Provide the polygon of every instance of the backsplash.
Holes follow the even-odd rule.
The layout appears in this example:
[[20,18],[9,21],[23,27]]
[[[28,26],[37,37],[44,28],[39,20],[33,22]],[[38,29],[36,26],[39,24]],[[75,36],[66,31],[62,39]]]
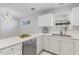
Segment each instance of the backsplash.
[[[67,35],[70,35],[75,38],[79,38],[79,26],[71,26],[68,28]],[[49,29],[49,33],[56,34],[60,33],[60,27],[56,26],[54,27],[48,27]],[[40,33],[42,33],[42,27],[40,27],[39,30]]]
[[[49,31],[48,33],[59,33],[59,28],[52,27],[48,27]],[[42,32],[43,28],[44,27],[39,27],[39,33],[44,33]]]
[[79,39],[79,26],[72,26],[68,32],[68,34],[69,34],[73,37],[77,38],[78,37]]
[[[43,27],[39,27],[38,30],[39,28],[39,33],[43,33],[42,30],[43,32]],[[52,29],[51,27],[48,27],[48,33],[50,33]]]

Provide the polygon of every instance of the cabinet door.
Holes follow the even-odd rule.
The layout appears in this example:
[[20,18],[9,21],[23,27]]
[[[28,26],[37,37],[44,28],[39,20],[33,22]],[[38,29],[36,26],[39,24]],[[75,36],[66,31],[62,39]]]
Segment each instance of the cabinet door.
[[79,7],[76,7],[72,9],[72,24],[77,26],[78,24],[79,26]]
[[51,37],[49,41],[49,51],[55,53],[55,54],[59,54],[59,40],[58,39],[60,38],[52,37]]
[[79,55],[79,40],[74,40],[74,55]]
[[50,47],[49,49],[50,44],[49,46],[49,41],[50,37],[46,35],[47,36],[43,36],[44,48],[45,50],[49,51]]
[[73,40],[66,39],[62,39],[60,43],[60,55],[73,55]]
[[41,36],[37,38],[37,53],[38,55],[43,48],[43,43],[42,36]]
[[51,12],[50,14],[40,15],[38,18],[38,25],[41,26],[52,26],[53,24],[53,14]]

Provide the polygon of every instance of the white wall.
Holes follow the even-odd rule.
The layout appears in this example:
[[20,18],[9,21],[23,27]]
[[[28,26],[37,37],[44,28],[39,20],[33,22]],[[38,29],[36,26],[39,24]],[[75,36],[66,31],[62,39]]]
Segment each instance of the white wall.
[[[32,15],[31,15],[25,18],[20,20],[20,24],[22,25],[19,26],[21,26],[20,30],[20,34],[27,33],[33,33],[31,34],[39,32],[38,31],[38,15],[36,14]],[[23,26],[21,23],[21,22],[25,20],[30,20],[31,24],[25,25]]]
[[[0,38],[6,38],[15,36],[19,36],[20,34],[27,33],[35,33],[39,32],[38,29],[38,19],[37,21],[38,17],[38,14],[34,14],[32,15],[31,15],[23,19],[18,19],[20,20],[15,19],[11,20],[6,20],[2,17],[0,17]],[[21,26],[21,22],[25,20],[27,20],[27,19],[31,21],[31,24],[23,26],[22,24]]]
[[13,19],[7,20],[1,16],[0,19],[0,38],[6,38],[16,36],[19,34],[19,30],[18,32],[19,28],[19,21],[17,19]]

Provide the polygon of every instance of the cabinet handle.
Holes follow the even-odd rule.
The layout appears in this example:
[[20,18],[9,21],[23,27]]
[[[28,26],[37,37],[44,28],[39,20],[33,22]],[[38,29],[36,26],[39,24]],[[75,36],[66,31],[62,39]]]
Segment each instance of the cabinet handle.
[[8,51],[15,49],[13,48],[12,48],[8,50],[5,50],[5,52]]
[[11,50],[15,49],[13,48],[9,49]]

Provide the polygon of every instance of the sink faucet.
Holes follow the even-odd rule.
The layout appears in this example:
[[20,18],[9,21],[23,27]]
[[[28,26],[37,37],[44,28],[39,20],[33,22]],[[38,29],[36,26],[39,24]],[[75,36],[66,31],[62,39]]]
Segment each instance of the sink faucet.
[[63,33],[62,30],[60,30],[60,34],[62,37]]

